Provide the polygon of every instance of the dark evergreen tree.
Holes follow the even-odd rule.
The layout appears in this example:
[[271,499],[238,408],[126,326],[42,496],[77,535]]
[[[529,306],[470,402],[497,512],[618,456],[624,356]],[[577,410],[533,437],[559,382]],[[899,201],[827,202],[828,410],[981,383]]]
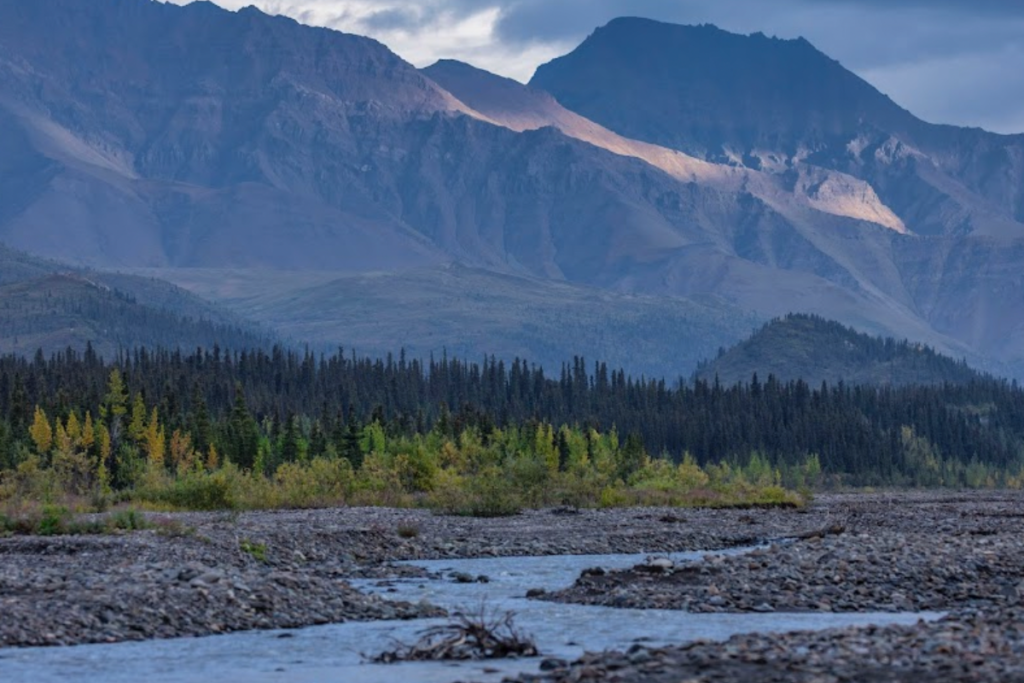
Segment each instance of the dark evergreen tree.
[[354,410],[350,410],[347,421],[342,455],[350,462],[354,470],[358,470],[362,465],[364,457],[361,444],[362,428],[357,419]]

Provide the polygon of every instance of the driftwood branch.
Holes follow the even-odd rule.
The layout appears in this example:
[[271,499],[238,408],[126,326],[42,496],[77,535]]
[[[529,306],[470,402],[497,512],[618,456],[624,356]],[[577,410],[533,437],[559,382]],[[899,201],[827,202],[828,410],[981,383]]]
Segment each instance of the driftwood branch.
[[396,649],[384,652],[370,659],[375,663],[390,663],[410,661],[475,660],[538,655],[538,651],[532,638],[519,631],[514,624],[514,614],[510,612],[489,617],[483,610],[476,616],[461,615],[452,623],[432,627],[423,631],[421,637],[416,643],[409,645],[399,643]]
[[846,532],[846,526],[843,524],[835,523],[824,527],[806,532],[790,537],[797,540],[807,540],[819,538],[823,538],[830,535],[840,535]]

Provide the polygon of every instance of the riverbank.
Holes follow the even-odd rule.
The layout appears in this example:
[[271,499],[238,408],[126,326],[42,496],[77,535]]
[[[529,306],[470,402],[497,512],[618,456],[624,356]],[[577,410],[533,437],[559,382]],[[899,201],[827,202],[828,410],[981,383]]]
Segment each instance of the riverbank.
[[[739,556],[717,556],[677,566],[656,559],[629,570],[607,573],[597,570],[579,577],[574,586],[544,597],[556,601],[627,608],[679,609],[695,612],[834,612],[864,611],[885,612],[938,611],[966,608],[979,609],[1019,604],[1024,593],[1024,509],[1016,496],[971,496],[963,497],[918,497],[889,501],[874,497],[826,500],[818,509],[834,512],[831,523],[816,531]],[[791,534],[801,535],[795,526]]]
[[620,683],[709,683],[719,681],[743,681],[747,683],[889,683],[929,680],[960,683],[1004,683],[1024,680],[1024,609],[1017,608],[952,615],[937,622],[905,626],[853,628],[781,634],[755,634],[736,636],[722,643],[700,642],[674,647],[648,649],[638,645],[628,651],[587,654],[575,662],[558,665],[542,674],[525,674],[514,680],[520,683],[593,683],[609,681]]
[[[778,545],[758,555],[717,560],[708,567],[728,567],[713,580],[726,604],[699,603],[715,610],[754,609],[767,602],[772,609],[822,609],[821,598],[814,605],[779,599],[793,577],[844,591],[828,605],[836,611],[952,607],[1015,605],[1022,564],[1014,537],[1024,537],[1024,509],[1017,495],[996,493],[824,496],[803,510],[680,510],[676,509],[544,510],[496,520],[438,516],[425,511],[366,508],[226,514],[190,513],[148,516],[153,528],[114,535],[62,537],[14,537],[0,540],[0,646],[71,644],[200,635],[259,628],[286,628],[340,621],[422,617],[437,613],[428,606],[387,602],[351,589],[349,579],[415,574],[419,569],[390,563],[403,560],[563,554],[658,553],[726,548],[801,536],[806,540]],[[674,583],[677,571],[654,574],[610,576],[621,583],[621,605],[683,607],[680,596],[698,592]],[[931,567],[960,578],[959,589],[924,593]],[[846,530],[841,535],[812,538],[816,532],[840,525]],[[546,596],[568,600],[574,596],[567,592]],[[888,568],[906,567],[901,579]],[[963,592],[978,585],[979,597]],[[908,603],[893,599],[902,590]]]
[[949,612],[943,620],[915,625],[736,636],[723,643],[699,642],[672,647],[591,654],[538,675],[523,675],[520,683],[553,683],[615,680],[624,683],[659,683],[671,681],[788,681],[824,683],[909,681],[927,677],[950,681],[1024,681],[1024,504],[1017,494],[912,494],[905,496],[847,496],[826,498],[815,507],[831,511],[835,523],[816,535],[733,557],[719,556],[702,563],[672,566],[657,560],[621,572],[584,572],[573,587],[543,596],[549,600],[620,607],[681,609],[697,612],[832,612],[938,610]]

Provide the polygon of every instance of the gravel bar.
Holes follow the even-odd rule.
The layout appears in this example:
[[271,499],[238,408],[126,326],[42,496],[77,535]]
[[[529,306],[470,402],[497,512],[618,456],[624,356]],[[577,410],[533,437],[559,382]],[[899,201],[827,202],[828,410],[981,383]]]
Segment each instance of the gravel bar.
[[[687,509],[541,510],[501,519],[475,519],[434,515],[430,511],[369,508],[261,512],[148,514],[152,529],[102,536],[0,538],[0,647],[108,642],[201,635],[251,629],[288,628],[345,621],[428,617],[440,613],[430,605],[394,603],[360,593],[347,583],[352,579],[416,575],[424,570],[392,563],[402,560],[572,554],[662,553],[767,544],[753,554],[718,558],[696,567],[649,567],[619,574],[589,575],[563,591],[542,598],[636,607],[662,607],[707,611],[940,609],[952,611],[957,619],[940,627],[985,627],[987,615],[1017,615],[1024,569],[1024,506],[1016,493],[825,495],[803,510],[691,510]],[[843,534],[818,533],[840,525]]]

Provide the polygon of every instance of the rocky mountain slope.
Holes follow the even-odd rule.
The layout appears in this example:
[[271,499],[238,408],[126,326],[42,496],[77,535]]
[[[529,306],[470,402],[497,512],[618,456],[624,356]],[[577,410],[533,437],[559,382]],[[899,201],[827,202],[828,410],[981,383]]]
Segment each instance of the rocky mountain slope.
[[[890,298],[938,332],[954,337],[985,355],[1020,361],[1024,356],[1024,281],[1018,274],[1024,253],[1024,135],[1010,136],[922,122],[805,41],[734,35],[710,26],[685,27],[638,19],[619,19],[596,31],[574,52],[539,68],[530,86],[551,92],[562,105],[621,134],[707,159],[763,171],[798,184],[802,176],[823,170],[840,172],[867,182],[907,228],[908,236],[894,237],[877,268],[864,271]],[[827,186],[810,186],[808,192],[828,192]],[[887,271],[893,279],[877,279]]]
[[565,106],[621,134],[679,150],[698,157],[785,174],[810,166],[839,170],[870,182],[885,203],[917,234],[979,234],[1020,236],[1024,217],[1024,135],[1010,136],[923,122],[806,41],[731,34],[711,26],[680,26],[624,17],[597,30],[572,53],[540,67],[530,84],[553,94]]
[[[233,14],[201,1],[181,7],[145,0],[0,0],[0,242],[35,253],[100,268],[226,271],[427,272],[448,264],[531,281],[526,291],[548,285],[552,301],[562,284],[624,295],[681,299],[683,307],[722,301],[721,315],[746,320],[802,311],[820,314],[878,333],[921,340],[948,352],[998,363],[1024,361],[1022,253],[1013,190],[982,176],[987,140],[958,132],[959,147],[929,166],[921,161],[928,128],[809,46],[626,19],[600,30],[573,54],[540,70],[531,89],[451,61],[419,72],[377,42],[246,9]],[[289,311],[286,325],[300,331],[323,313],[321,303]],[[538,331],[522,341],[529,356],[539,356],[548,342]],[[467,307],[464,328],[487,324]],[[377,300],[380,311],[403,305],[396,287],[396,300]],[[590,99],[574,96],[568,82],[593,90]],[[707,88],[697,99],[686,94],[695,78]],[[692,55],[690,30],[707,40]],[[796,73],[811,86],[782,87]],[[616,112],[614,100],[644,104]],[[274,300],[271,276],[260,300]],[[742,105],[722,110],[730,92]],[[246,314],[277,316],[271,309]]]

